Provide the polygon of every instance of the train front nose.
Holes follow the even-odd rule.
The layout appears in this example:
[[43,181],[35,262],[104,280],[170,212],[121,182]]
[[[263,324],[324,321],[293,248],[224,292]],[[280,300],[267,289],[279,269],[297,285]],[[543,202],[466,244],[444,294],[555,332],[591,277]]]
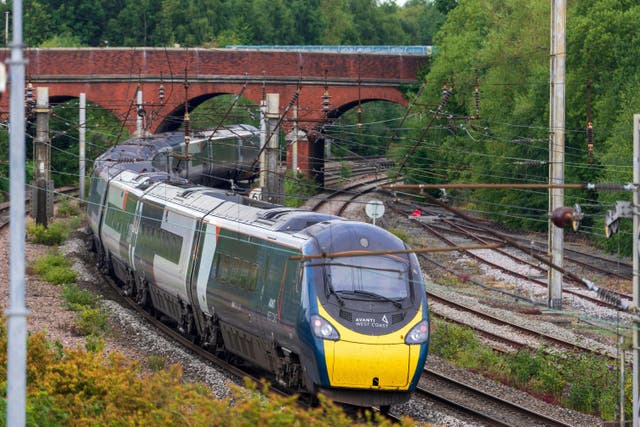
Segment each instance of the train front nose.
[[412,346],[404,344],[374,343],[364,344],[344,341],[325,342],[325,353],[328,375],[331,386],[337,387],[384,390],[408,390],[417,366],[420,354],[420,346]]

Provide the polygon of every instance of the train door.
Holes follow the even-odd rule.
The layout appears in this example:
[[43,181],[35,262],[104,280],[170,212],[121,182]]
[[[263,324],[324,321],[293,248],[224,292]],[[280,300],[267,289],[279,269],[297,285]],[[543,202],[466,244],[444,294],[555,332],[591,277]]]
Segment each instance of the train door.
[[261,279],[262,284],[259,305],[262,311],[264,321],[261,326],[264,330],[264,335],[276,340],[278,344],[290,347],[294,332],[300,305],[300,282],[298,278],[298,262],[289,259],[294,253],[287,249],[264,242],[263,251]]
[[137,203],[135,210],[135,216],[130,226],[129,232],[127,238],[129,242],[129,250],[128,254],[129,260],[129,265],[131,265],[133,272],[137,271],[138,267],[136,265],[135,249],[137,242],[137,238],[140,225],[140,221],[142,214],[142,207],[144,203]]
[[207,286],[207,297],[211,296],[212,303],[219,318],[225,344],[228,349],[244,357],[260,363],[263,356],[260,351],[259,343],[260,339],[260,329],[258,325],[256,306],[258,290],[258,277],[260,269],[257,260],[257,256],[259,244],[251,237],[237,232],[224,229],[219,229],[215,253]]

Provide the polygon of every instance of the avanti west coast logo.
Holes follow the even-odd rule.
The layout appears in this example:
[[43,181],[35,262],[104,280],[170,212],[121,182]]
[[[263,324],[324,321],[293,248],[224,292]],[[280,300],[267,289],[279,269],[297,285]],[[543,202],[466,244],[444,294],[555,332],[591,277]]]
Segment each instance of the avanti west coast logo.
[[387,328],[388,328],[390,323],[386,315],[387,314],[383,314],[381,318],[378,319],[373,317],[356,317],[354,321],[355,325],[361,327]]

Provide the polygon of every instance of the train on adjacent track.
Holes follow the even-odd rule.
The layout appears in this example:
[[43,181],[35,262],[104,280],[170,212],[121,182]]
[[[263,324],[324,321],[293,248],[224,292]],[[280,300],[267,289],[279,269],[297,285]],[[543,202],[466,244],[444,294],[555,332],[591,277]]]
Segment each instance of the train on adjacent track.
[[88,214],[99,265],[117,278],[124,292],[141,305],[171,321],[184,334],[211,351],[234,356],[269,373],[273,381],[299,393],[324,393],[334,401],[363,406],[375,405],[385,408],[408,400],[421,375],[427,357],[430,327],[425,287],[418,259],[402,240],[379,227],[326,214],[269,204],[223,190],[194,184],[167,171],[148,168],[158,150],[140,149],[133,161],[102,160],[95,165],[91,180]]
[[163,171],[175,177],[184,178],[191,182],[213,187],[231,188],[241,181],[251,181],[257,176],[259,164],[257,160],[260,150],[260,137],[259,130],[253,126],[244,124],[190,132],[188,145],[185,141],[185,133],[181,131],[170,132],[134,137],[110,148],[97,158],[94,165],[96,169],[125,162],[134,163],[137,171]]

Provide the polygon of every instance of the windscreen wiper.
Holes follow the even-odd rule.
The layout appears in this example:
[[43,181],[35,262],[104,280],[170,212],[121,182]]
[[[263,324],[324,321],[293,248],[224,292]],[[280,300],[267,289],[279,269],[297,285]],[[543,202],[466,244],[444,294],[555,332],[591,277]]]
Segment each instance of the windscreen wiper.
[[374,292],[360,290],[346,291],[340,290],[342,291],[337,291],[343,295],[346,294],[359,295],[364,296],[371,297],[375,299],[382,300],[393,303],[397,308],[402,308],[402,304],[399,301]]
[[324,278],[327,289],[328,289],[327,298],[331,295],[333,294],[336,298],[340,305],[342,306],[344,305],[344,301],[335,291],[331,282],[331,274],[326,271],[326,269],[325,268],[324,274]]

